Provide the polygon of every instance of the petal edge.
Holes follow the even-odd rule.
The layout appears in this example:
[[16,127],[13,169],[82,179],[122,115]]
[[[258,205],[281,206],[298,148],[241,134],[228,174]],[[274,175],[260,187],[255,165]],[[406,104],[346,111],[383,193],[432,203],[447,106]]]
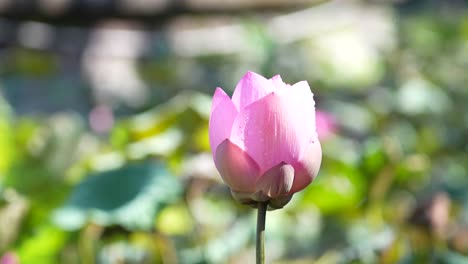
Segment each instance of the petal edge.
[[209,121],[209,139],[212,152],[214,160],[216,157],[216,149],[221,142],[230,136],[232,127],[234,120],[238,113],[236,108],[227,94],[221,89],[217,88],[213,96],[212,109]]
[[228,139],[226,139],[216,148],[216,155],[215,164],[225,183],[229,185],[231,189],[241,192],[255,192],[255,183],[259,176],[259,166],[248,154]]
[[239,111],[244,108],[248,105],[262,98],[273,91],[273,85],[270,81],[259,74],[251,71],[248,71],[242,78],[237,85],[234,91],[232,98],[233,103],[234,103]]
[[322,156],[322,152],[320,142],[316,139],[310,142],[305,150],[305,151],[299,162],[294,166],[296,170],[294,181],[291,189],[289,193],[292,194],[296,192],[300,191],[306,187],[314,180],[318,173],[321,165]]

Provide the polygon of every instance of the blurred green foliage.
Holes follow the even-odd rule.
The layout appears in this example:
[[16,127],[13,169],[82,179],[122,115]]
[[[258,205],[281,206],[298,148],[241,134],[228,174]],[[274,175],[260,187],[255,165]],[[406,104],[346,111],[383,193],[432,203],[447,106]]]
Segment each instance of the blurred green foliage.
[[[311,186],[296,195],[284,209],[267,213],[267,259],[277,263],[468,263],[468,10],[463,8],[452,14],[450,6],[440,10],[429,1],[416,1],[423,7],[416,9],[410,4],[400,6],[384,5],[376,16],[363,17],[364,25],[371,26],[385,24],[386,32],[362,31],[360,27],[341,27],[286,42],[271,32],[264,20],[249,16],[238,16],[238,26],[243,29],[247,50],[225,54],[181,55],[164,40],[149,39],[147,57],[136,62],[137,72],[151,90],[147,103],[139,108],[113,106],[115,122],[109,132],[98,132],[88,125],[92,106],[91,89],[82,89],[85,77],[74,75],[62,67],[68,59],[51,51],[41,51],[18,47],[6,49],[0,62],[0,133],[0,252],[14,252],[25,263],[252,263],[254,253],[254,210],[236,203],[214,169],[208,142],[208,123],[212,91],[218,85],[231,92],[244,71],[253,70],[268,76],[280,73],[285,81],[292,83],[305,79],[311,84],[320,111],[326,111],[336,118],[337,128],[333,135],[321,141],[324,156],[319,177]],[[75,102],[69,107],[57,111],[60,102]]]

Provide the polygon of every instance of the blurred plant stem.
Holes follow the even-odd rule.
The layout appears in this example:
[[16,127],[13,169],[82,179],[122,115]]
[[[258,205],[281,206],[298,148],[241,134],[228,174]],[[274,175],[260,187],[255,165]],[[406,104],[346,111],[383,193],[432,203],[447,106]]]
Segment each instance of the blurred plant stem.
[[257,221],[256,242],[256,263],[259,264],[264,264],[265,262],[264,236],[265,230],[265,226],[266,214],[268,203],[269,202],[261,202],[258,204]]
[[97,255],[99,245],[104,229],[102,226],[95,224],[88,224],[83,230],[80,234],[79,243],[79,249],[82,263],[93,264],[97,262],[95,260]]
[[157,232],[155,234],[154,232],[154,237],[155,245],[157,246],[160,256],[160,260],[162,263],[166,263],[177,264],[178,262],[176,249],[174,245],[174,242],[168,237],[161,233]]

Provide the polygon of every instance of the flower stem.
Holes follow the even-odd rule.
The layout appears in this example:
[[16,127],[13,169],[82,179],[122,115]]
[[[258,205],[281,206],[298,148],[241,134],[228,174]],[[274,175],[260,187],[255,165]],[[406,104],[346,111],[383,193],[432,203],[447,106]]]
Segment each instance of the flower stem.
[[269,202],[259,202],[258,206],[257,219],[256,243],[256,263],[259,264],[264,264],[265,262],[264,236],[265,230],[265,224],[266,214],[268,203]]

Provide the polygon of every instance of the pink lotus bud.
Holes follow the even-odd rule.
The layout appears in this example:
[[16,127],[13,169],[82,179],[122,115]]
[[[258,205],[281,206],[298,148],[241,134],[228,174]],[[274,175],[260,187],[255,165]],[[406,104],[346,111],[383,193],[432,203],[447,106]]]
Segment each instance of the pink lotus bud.
[[336,133],[338,129],[337,130],[337,125],[336,120],[333,115],[330,114],[326,112],[317,110],[316,113],[316,120],[317,132],[320,140],[324,140],[327,139]]
[[0,260],[0,264],[19,264],[19,259],[17,255],[13,252],[7,252],[2,256],[1,256]]
[[209,125],[209,131],[210,143],[215,164],[225,183],[228,184],[234,197],[243,203],[255,206],[259,202],[269,201],[270,209],[281,208],[288,203],[294,193],[300,191],[310,184],[316,176],[320,167],[322,153],[316,130],[315,117],[315,103],[309,85],[305,80],[292,85],[285,84],[279,75],[267,80],[262,76],[252,72],[247,72],[238,84],[231,99],[221,88],[217,88],[214,94]]

